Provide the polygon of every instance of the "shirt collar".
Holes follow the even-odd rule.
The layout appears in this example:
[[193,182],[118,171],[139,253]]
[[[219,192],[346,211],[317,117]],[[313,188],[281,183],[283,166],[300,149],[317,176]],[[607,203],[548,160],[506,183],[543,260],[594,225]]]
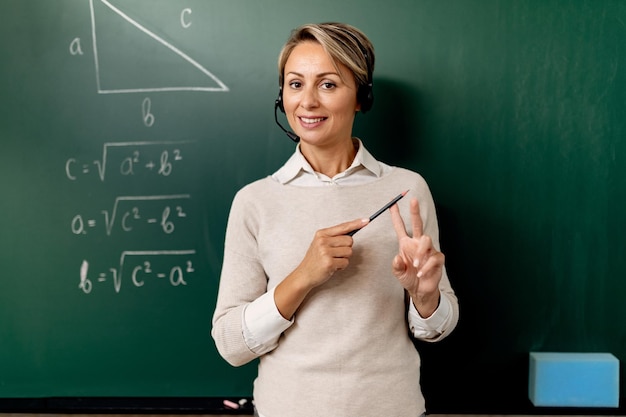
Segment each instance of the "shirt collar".
[[[281,168],[271,176],[282,184],[287,184],[299,175],[308,174],[317,175],[300,150],[300,144],[298,144],[294,153]],[[360,167],[364,168],[371,172],[374,176],[379,177],[383,174],[379,163],[364,146],[360,139],[354,138],[358,143],[358,150],[350,167],[345,171],[336,176],[345,176],[349,174]]]

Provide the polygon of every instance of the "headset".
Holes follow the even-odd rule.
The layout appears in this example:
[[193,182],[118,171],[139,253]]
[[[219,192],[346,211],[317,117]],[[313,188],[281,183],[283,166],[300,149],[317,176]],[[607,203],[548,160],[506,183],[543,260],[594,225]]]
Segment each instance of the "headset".
[[[359,48],[367,64],[367,82],[364,84],[359,86],[357,93],[357,100],[360,105],[360,112],[365,113],[372,108],[374,99],[373,90],[373,69],[372,69],[367,51],[357,37],[349,31],[342,28],[337,28],[345,34],[352,38]],[[297,143],[301,139],[296,134],[286,129],[279,123],[277,115],[277,110],[279,110],[283,113],[285,113],[283,101],[283,87],[279,85],[279,91],[277,99],[275,101],[275,121],[280,128],[285,132],[290,139]]]

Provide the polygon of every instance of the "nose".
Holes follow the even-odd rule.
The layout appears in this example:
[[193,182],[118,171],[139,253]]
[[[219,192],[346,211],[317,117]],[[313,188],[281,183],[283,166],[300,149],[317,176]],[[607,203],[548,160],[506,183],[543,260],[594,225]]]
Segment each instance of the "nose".
[[316,108],[319,104],[317,87],[316,89],[314,86],[310,86],[303,89],[301,99],[300,106],[306,109]]

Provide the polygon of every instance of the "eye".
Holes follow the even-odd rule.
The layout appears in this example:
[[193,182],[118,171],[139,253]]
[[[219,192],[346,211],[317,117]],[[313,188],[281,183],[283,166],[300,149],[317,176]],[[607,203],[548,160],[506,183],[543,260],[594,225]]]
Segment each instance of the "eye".
[[323,82],[321,85],[322,88],[325,89],[332,89],[336,87],[336,84],[332,82]]
[[291,81],[289,84],[290,87],[294,89],[299,89],[302,85],[302,83],[298,81]]

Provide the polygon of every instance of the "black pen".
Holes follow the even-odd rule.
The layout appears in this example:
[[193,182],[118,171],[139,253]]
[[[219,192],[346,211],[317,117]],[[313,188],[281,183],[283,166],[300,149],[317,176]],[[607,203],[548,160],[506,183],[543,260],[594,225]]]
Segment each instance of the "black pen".
[[[384,206],[372,215],[369,218],[370,223],[372,221],[377,217],[396,203],[407,194],[409,190],[407,190],[397,196]],[[352,236],[362,228],[358,228],[346,234],[349,236]]]

